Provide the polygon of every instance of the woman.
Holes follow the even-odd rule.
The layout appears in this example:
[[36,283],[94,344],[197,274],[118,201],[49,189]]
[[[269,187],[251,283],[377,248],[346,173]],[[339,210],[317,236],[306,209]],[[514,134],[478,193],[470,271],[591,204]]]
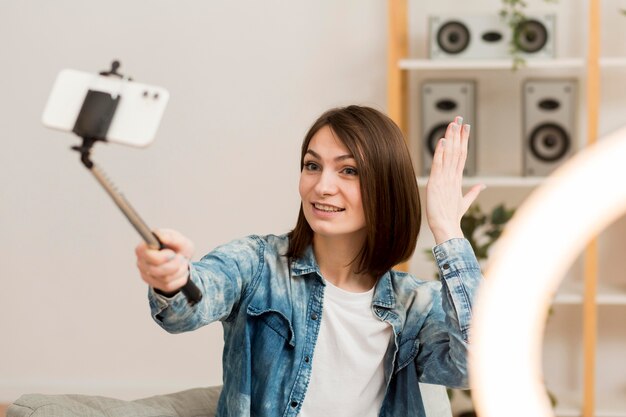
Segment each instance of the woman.
[[[223,324],[225,345],[223,354],[224,384],[218,408],[218,416],[425,416],[418,381],[462,388],[467,385],[466,359],[472,299],[481,277],[477,261],[459,226],[461,217],[483,187],[476,186],[464,197],[460,190],[470,128],[457,116],[436,148],[426,195],[426,215],[437,244],[433,251],[442,276],[441,282],[418,280],[409,274],[390,270],[394,265],[408,259],[415,249],[421,216],[417,185],[409,153],[400,130],[386,115],[367,107],[351,106],[327,111],[313,125],[303,141],[299,190],[302,202],[296,228],[285,236],[251,236],[219,247],[198,261],[190,264],[194,244],[174,230],[156,231],[168,250],[154,251],[141,244],[136,247],[137,263],[143,280],[151,286],[149,297],[154,320],[171,333],[192,330],[219,319]],[[190,279],[204,292],[203,301],[191,308],[178,290]]]

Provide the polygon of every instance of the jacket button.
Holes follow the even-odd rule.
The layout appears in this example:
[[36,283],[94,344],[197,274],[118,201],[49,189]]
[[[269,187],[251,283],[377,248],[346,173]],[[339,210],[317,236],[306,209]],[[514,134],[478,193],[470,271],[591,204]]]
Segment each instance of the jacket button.
[[316,320],[318,319],[318,315],[315,313],[314,313],[311,315],[311,319],[315,321]]
[[446,270],[448,270],[450,267],[448,263],[447,263],[443,265],[443,269]]
[[292,401],[290,405],[291,405],[292,408],[296,408],[298,406],[298,402],[296,401]]
[[304,359],[305,362],[308,363],[310,362],[310,357],[308,356],[307,355]]

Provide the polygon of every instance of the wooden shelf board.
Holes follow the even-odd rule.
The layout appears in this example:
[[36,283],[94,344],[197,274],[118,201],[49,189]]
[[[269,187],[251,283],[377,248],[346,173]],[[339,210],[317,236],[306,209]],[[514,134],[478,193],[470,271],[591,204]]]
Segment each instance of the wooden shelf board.
[[[514,67],[511,59],[450,59],[442,60],[420,59],[400,59],[398,65],[401,70],[510,70]],[[581,69],[585,67],[585,58],[557,58],[555,59],[530,59],[526,60],[526,65],[519,68],[519,70],[530,69]],[[600,59],[600,67],[605,68],[619,68],[626,67],[626,57],[605,57]]]
[[[467,70],[471,69],[490,70],[500,70],[502,69],[509,70],[513,68],[513,64],[511,59],[455,59],[442,60],[420,59],[403,59],[399,61],[399,69],[408,70]],[[527,60],[525,66],[519,68],[520,70],[527,69],[579,69],[584,67],[584,60],[581,58],[560,58],[558,59],[545,59]]]
[[[626,287],[612,284],[607,284],[599,282],[597,286],[597,296],[596,300],[598,305],[626,305]],[[559,305],[572,304],[574,305],[583,303],[583,285],[580,281],[575,283],[564,283],[558,291],[554,299],[553,303]]]
[[604,58],[600,58],[600,67],[605,68],[615,68],[626,67],[626,57],[602,57]]

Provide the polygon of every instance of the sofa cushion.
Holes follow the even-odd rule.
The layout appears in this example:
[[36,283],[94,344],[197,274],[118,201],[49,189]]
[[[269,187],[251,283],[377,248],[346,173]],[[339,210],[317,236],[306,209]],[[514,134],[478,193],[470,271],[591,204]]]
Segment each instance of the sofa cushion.
[[214,417],[221,387],[211,387],[207,388],[197,388],[171,394],[162,395],[131,401],[127,401],[105,397],[85,395],[53,395],[31,394],[24,395],[10,405],[7,411],[7,417]]

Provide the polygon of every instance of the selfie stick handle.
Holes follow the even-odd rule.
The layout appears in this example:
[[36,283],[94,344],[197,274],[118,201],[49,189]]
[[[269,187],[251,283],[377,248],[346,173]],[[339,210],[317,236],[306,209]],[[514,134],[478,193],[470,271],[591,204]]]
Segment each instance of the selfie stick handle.
[[[121,193],[116,188],[106,176],[103,171],[90,160],[89,155],[89,151],[94,141],[86,138],[82,147],[72,147],[81,153],[81,161],[94,176],[113,200],[151,249],[164,249],[166,247],[150,229]],[[189,277],[186,283],[181,289],[191,306],[197,304],[202,298],[202,293],[199,289]]]

